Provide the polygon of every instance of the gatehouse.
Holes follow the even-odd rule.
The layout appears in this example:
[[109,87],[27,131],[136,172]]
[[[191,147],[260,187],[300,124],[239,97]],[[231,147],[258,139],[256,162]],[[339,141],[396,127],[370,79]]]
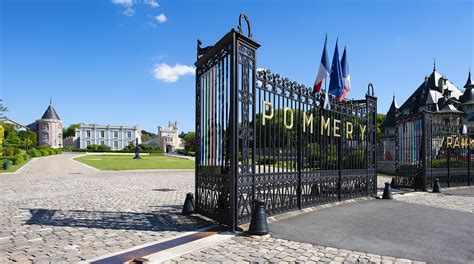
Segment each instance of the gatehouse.
[[[308,87],[257,66],[257,51],[260,46],[252,37],[250,25],[246,16],[241,14],[238,29],[232,29],[212,46],[203,47],[198,39],[196,69],[196,129],[197,143],[195,179],[195,203],[197,212],[211,218],[233,230],[239,225],[250,221],[254,200],[259,199],[264,201],[267,214],[272,215],[316,205],[376,194],[376,161],[375,156],[377,99],[370,84],[365,98],[358,100],[346,100],[340,103],[333,102],[330,109],[323,109],[325,93],[312,93]],[[243,33],[242,20],[247,24],[247,35]]]

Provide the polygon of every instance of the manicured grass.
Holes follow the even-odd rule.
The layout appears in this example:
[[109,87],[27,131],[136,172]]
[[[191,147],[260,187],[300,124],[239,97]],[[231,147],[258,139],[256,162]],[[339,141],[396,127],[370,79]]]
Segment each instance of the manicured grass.
[[[24,165],[31,160],[31,158],[25,161],[20,164],[16,165],[14,165],[11,163],[10,162],[10,166],[8,170],[3,170],[3,166],[0,170],[0,173],[9,173],[14,172],[16,171]],[[3,165],[3,163],[0,164],[2,167]]]
[[185,159],[161,155],[159,156],[151,156],[145,155],[141,156],[141,159],[133,159],[133,155],[106,155],[88,155],[75,158],[76,160],[96,168],[104,170],[128,170],[151,169],[194,169],[195,165],[194,161]]

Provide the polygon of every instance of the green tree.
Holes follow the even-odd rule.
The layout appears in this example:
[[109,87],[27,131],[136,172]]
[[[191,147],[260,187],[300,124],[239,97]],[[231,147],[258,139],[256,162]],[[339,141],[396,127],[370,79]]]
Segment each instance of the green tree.
[[6,107],[5,108],[1,102],[4,100],[0,99],[0,117],[3,117],[5,112],[9,111],[8,110]]
[[377,115],[376,126],[376,130],[377,138],[381,138],[380,137],[382,134],[383,136],[384,130],[381,126],[384,121],[387,115],[379,113]]
[[71,136],[75,136],[75,129],[80,127],[80,124],[71,124],[67,129],[63,129],[63,138],[65,138]]
[[152,139],[157,137],[158,136],[154,133],[143,130],[141,130],[141,138],[142,142],[144,142]]
[[21,148],[31,148],[37,145],[37,134],[32,131],[19,131],[18,133],[19,137],[21,140]]
[[196,136],[195,132],[188,132],[184,135],[183,139],[185,148],[185,150],[190,151],[196,152]]

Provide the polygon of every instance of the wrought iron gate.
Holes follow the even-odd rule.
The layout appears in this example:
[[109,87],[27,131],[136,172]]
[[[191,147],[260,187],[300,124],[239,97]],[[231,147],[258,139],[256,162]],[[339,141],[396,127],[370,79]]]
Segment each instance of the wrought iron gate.
[[[342,103],[335,103],[330,110],[323,109],[324,93],[313,94],[309,88],[263,69],[256,69],[256,51],[260,45],[252,40],[248,20],[241,14],[238,30],[233,29],[214,45],[203,48],[198,40],[196,71],[196,130],[197,140],[196,173],[196,208],[198,212],[228,226],[233,230],[239,225],[250,220],[254,198],[265,200],[267,213],[273,215],[318,204],[374,194],[376,190],[376,159],[375,146],[376,98],[370,88],[364,100],[347,100]],[[243,18],[247,20],[249,35],[244,37],[240,23]]]
[[472,127],[466,127],[466,133],[463,133],[463,126],[458,124],[453,124],[442,122],[442,118],[439,118],[439,114],[428,112],[422,112],[398,117],[396,124],[397,128],[396,141],[397,150],[396,163],[396,186],[425,190],[432,188],[434,179],[438,178],[442,186],[447,187],[466,185],[470,185],[473,180],[473,174],[471,171],[471,163],[472,159],[471,150],[474,144],[474,132]]

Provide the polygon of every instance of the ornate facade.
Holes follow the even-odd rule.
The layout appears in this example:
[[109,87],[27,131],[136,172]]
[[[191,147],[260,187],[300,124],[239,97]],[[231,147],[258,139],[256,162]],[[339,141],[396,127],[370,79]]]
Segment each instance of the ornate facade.
[[382,125],[384,132],[380,139],[379,152],[379,161],[378,166],[380,172],[391,173],[395,172],[395,154],[396,121],[400,115],[408,115],[420,112],[427,111],[433,113],[433,122],[438,123],[465,125],[474,126],[474,83],[472,82],[470,70],[463,91],[450,82],[447,78],[438,73],[435,66],[432,72],[408,98],[399,108],[394,97],[391,105],[386,115],[386,119]]
[[179,137],[178,123],[177,121],[173,122],[169,121],[167,130],[161,126],[158,126],[158,146],[163,149],[166,153],[170,153],[174,152],[178,149],[184,149],[182,141]]

